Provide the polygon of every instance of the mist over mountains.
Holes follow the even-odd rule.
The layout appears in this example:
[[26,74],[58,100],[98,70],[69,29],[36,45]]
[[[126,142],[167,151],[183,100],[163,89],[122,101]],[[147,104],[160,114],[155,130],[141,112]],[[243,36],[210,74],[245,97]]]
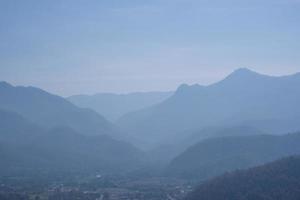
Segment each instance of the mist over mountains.
[[142,152],[131,145],[127,143],[115,140],[106,135],[90,136],[82,135],[68,127],[58,127],[47,130],[36,125],[30,122],[16,113],[0,110],[0,118],[2,119],[0,123],[0,148],[1,160],[0,175],[11,175],[18,174],[22,172],[37,174],[63,172],[83,172],[96,171],[100,173],[119,172],[135,169],[137,165],[141,163]]
[[[300,83],[300,74],[277,77],[262,75],[245,68],[241,68],[232,73],[224,79],[214,84],[206,86],[194,85],[190,86],[183,84],[174,93],[170,92],[135,93],[126,95],[102,94],[91,96],[82,95],[69,97],[68,100],[33,87],[13,86],[5,82],[0,82],[0,109],[18,114],[32,124],[36,132],[37,126],[45,132],[50,131],[58,127],[67,127],[70,133],[72,129],[76,134],[88,136],[107,135],[118,140],[123,140],[156,155],[156,159],[167,162],[190,146],[205,139],[229,136],[242,136],[268,134],[281,134],[298,131],[300,127],[300,111],[297,106],[300,99],[300,91],[298,87]],[[101,115],[102,111],[113,120],[123,115],[115,124],[106,119]],[[11,124],[24,122],[14,122],[18,117],[13,117]],[[77,105],[90,108],[78,108]],[[29,132],[24,128],[23,132]],[[6,116],[8,121],[10,117]]]
[[300,200],[300,25],[300,0],[152,0],[148,1],[134,0],[0,0],[0,200]]
[[68,97],[67,99],[74,104],[80,107],[93,109],[110,121],[115,121],[125,114],[145,108],[161,102],[171,96],[174,92],[135,92],[137,93],[122,94],[104,93],[100,93],[93,95],[76,95]]
[[204,180],[228,172],[239,169],[244,169],[266,163],[287,156],[300,154],[300,133],[295,133],[293,134],[288,134],[279,136],[271,135],[260,135],[238,136],[221,137],[204,140],[196,144],[191,146],[182,153],[172,160],[166,170],[166,173],[173,176],[186,177],[199,180]]
[[[242,180],[240,173],[235,174],[207,182],[207,180],[235,170],[246,169],[267,163],[281,158],[300,154],[300,111],[299,107],[300,97],[300,74],[276,77],[259,74],[248,69],[243,68],[235,71],[224,79],[214,84],[206,86],[181,84],[175,92],[160,92],[136,93],[124,95],[110,94],[100,94],[92,96],[73,96],[66,99],[34,87],[13,86],[5,82],[0,82],[0,153],[1,159],[0,176],[4,177],[29,175],[33,180],[38,176],[51,177],[55,174],[60,173],[73,177],[84,174],[90,177],[98,174],[114,178],[114,184],[105,182],[102,178],[95,178],[105,187],[117,188],[126,183],[129,190],[136,189],[131,185],[138,184],[142,192],[146,188],[143,181],[147,180],[152,184],[150,188],[157,188],[156,192],[161,191],[161,187],[165,189],[164,197],[169,198],[171,188],[163,184],[162,179],[170,183],[180,180],[180,190],[190,191],[190,183],[203,183],[186,199],[195,199],[201,194],[218,199],[223,199],[212,195],[215,194],[206,188],[208,184],[215,184],[216,189],[232,179]],[[251,170],[244,173],[247,178]],[[240,191],[231,190],[239,195]],[[183,193],[178,196],[183,200]],[[290,159],[297,164],[298,160]],[[89,179],[84,176],[83,182]],[[255,169],[255,174],[261,172]],[[272,178],[266,176],[266,181]],[[253,181],[259,181],[254,176]],[[244,187],[250,187],[246,182]]]
[[15,87],[5,82],[0,82],[0,92],[1,96],[0,103],[0,109],[9,110],[16,112],[35,123],[36,123],[47,128],[51,128],[57,126],[67,126],[83,134],[88,135],[107,134],[111,134],[115,131],[114,126],[103,117],[95,112],[89,109],[78,108],[63,98],[46,92],[38,88],[30,87],[23,87],[19,86]]
[[48,171],[46,172],[74,170],[75,171],[98,171],[102,172],[121,171],[132,169],[141,163],[142,152],[129,143],[115,139],[119,133],[117,128],[100,115],[91,110],[79,108],[65,100],[64,98],[48,93],[40,89],[31,87],[16,87],[4,82],[0,82],[0,152],[2,156],[1,174],[16,173],[22,171]]
[[273,134],[277,134],[296,131],[299,130],[300,111],[297,104],[300,100],[300,90],[298,85],[300,84],[300,73],[287,76],[276,77],[259,74],[248,69],[242,68],[235,71],[227,77],[219,82],[208,86],[192,85],[193,86],[182,85],[178,88],[174,95],[157,105],[124,115],[117,123],[123,130],[126,130],[140,139],[145,141],[150,146],[157,145],[158,141],[167,141],[171,138],[176,137],[179,133],[187,130],[204,128],[208,126],[231,126],[242,125],[251,126]]

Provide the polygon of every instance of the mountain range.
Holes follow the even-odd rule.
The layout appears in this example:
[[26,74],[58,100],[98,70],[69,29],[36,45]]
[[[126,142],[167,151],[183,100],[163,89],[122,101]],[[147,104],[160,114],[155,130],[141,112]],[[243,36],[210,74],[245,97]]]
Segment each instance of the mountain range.
[[152,150],[148,151],[149,156],[157,163],[164,165],[168,164],[171,160],[185,151],[185,150],[201,141],[211,138],[221,138],[229,136],[242,136],[261,135],[265,133],[255,128],[246,126],[242,126],[224,127],[219,126],[217,127],[208,127],[198,130],[185,131],[180,133],[180,137],[178,136],[175,138],[170,138],[169,143],[163,144],[157,147]]
[[93,95],[76,95],[68,97],[67,100],[76,105],[83,108],[88,108],[92,109],[96,111],[107,119],[113,122],[120,118],[122,116],[130,112],[136,111],[153,105],[161,102],[171,96],[174,92],[134,92],[136,93],[122,94],[104,93],[100,93]]
[[74,105],[63,98],[33,87],[15,87],[5,82],[0,82],[0,151],[1,159],[0,174],[5,175],[11,173],[22,173],[26,171],[30,171],[36,173],[40,172],[67,171],[87,171],[108,173],[113,171],[120,173],[134,168],[143,162],[143,153],[138,149],[129,143],[117,139],[121,133],[113,124],[97,113],[89,109],[80,108]]
[[112,134],[116,132],[117,130],[112,123],[108,122],[103,116],[90,109],[85,109],[77,107],[60,96],[54,95],[35,87],[25,87],[19,86],[15,87],[5,82],[0,82],[0,109],[16,112],[32,122],[49,129],[59,126],[67,126],[84,135],[91,135]]
[[186,85],[181,85],[173,95],[162,102],[147,108],[127,114],[118,120],[118,126],[140,139],[141,144],[147,143],[151,147],[168,141],[179,136],[183,132],[190,130],[199,130],[206,127],[223,126],[248,126],[256,128],[268,133],[279,134],[289,132],[294,132],[300,130],[300,111],[299,107],[300,97],[300,73],[286,76],[275,77],[257,73],[245,68],[242,68],[235,71],[221,81],[211,85],[206,86],[194,85],[190,86]]
[[[22,166],[29,169],[35,169],[33,164],[36,159],[36,166],[62,169],[71,168],[85,169],[85,163],[91,169],[108,169],[133,168],[147,158],[155,163],[169,163],[165,171],[168,176],[192,177],[203,180],[227,171],[254,166],[288,155],[300,153],[299,144],[300,140],[298,134],[292,134],[280,136],[274,135],[300,131],[300,110],[298,105],[300,101],[300,73],[287,76],[276,77],[259,74],[248,69],[243,68],[235,71],[220,82],[208,86],[192,85],[181,85],[175,92],[149,93],[140,93],[124,95],[104,94],[92,97],[76,96],[66,99],[34,87],[13,86],[5,82],[0,82],[0,112],[1,116],[0,129],[0,153],[7,169],[13,166]],[[99,112],[102,110],[114,120],[123,115],[115,124],[106,119]],[[148,150],[146,155],[134,146]],[[71,103],[78,100],[80,106],[89,108],[82,108]],[[98,109],[98,113],[90,108]]]
[[39,126],[27,120],[18,114],[13,112],[0,110],[0,151],[1,159],[0,174],[3,175],[26,172],[31,172],[37,174],[41,172],[71,171],[78,172],[82,171],[104,173],[119,172],[123,172],[127,170],[132,170],[140,164],[142,159],[142,153],[133,146],[127,143],[113,139],[106,135],[83,135],[68,127],[64,126],[53,128],[49,130]]

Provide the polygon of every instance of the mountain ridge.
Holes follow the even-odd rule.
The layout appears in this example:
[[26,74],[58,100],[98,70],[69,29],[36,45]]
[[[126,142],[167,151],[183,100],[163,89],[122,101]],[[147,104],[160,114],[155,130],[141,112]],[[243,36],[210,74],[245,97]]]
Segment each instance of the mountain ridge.
[[57,171],[91,172],[100,171],[104,173],[117,172],[122,172],[134,169],[142,163],[142,159],[143,153],[135,147],[129,143],[114,139],[106,135],[82,135],[71,128],[66,126],[55,127],[49,130],[41,128],[18,114],[13,112],[0,110],[0,152],[1,158],[0,175],[5,175],[29,171],[35,174],[43,173],[47,173],[51,174]]
[[[183,85],[170,97],[164,101],[149,108],[124,115],[117,123],[121,128],[133,134],[137,137],[145,137],[147,141],[150,135],[156,137],[155,140],[159,141],[164,137],[177,137],[173,133],[193,129],[200,129],[205,127],[218,125],[225,126],[247,125],[248,122],[252,122],[251,126],[267,132],[271,131],[277,134],[276,129],[283,133],[300,130],[300,120],[293,122],[290,127],[286,126],[276,127],[276,122],[274,127],[272,126],[261,127],[259,123],[253,124],[254,120],[288,121],[291,119],[300,119],[300,110],[296,110],[300,97],[300,90],[297,85],[300,85],[300,73],[279,77],[264,75],[245,69],[239,69],[229,75],[219,82],[206,86],[195,85],[191,86]],[[156,145],[154,140],[151,146]]]
[[204,180],[229,171],[240,169],[244,169],[268,162],[287,156],[298,154],[300,154],[300,132],[277,136],[268,134],[260,135],[236,136],[231,136],[206,139],[195,144],[186,149],[185,151],[172,160],[166,169],[166,173],[172,176],[185,177],[183,178],[193,179],[197,177],[200,180]]
[[77,95],[68,97],[67,100],[76,105],[83,108],[89,108],[94,110],[101,114],[109,120],[113,122],[115,121],[127,113],[149,107],[153,105],[161,102],[173,94],[173,92],[137,92],[124,94],[104,93],[100,93],[93,95]]
[[32,121],[33,122],[50,129],[55,126],[66,125],[71,127],[83,134],[112,134],[117,132],[117,128],[100,115],[89,109],[83,109],[77,107],[60,96],[51,94],[39,88],[33,87],[13,86],[6,82],[0,82],[0,93],[1,97],[0,102],[0,109],[3,109],[13,111]]

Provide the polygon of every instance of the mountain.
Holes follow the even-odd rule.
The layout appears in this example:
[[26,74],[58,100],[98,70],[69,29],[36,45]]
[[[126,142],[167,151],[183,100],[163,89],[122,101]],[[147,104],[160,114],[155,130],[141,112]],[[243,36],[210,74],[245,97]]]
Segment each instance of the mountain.
[[188,130],[199,129],[211,126],[232,126],[241,125],[254,127],[266,132],[277,133],[282,133],[298,131],[300,128],[300,110],[298,104],[300,101],[300,73],[287,76],[276,77],[259,74],[248,69],[241,68],[235,71],[223,80],[214,84],[207,86],[194,85],[190,86],[186,85],[181,85],[173,95],[161,103],[135,112],[129,113],[124,116],[117,122],[120,127],[126,130],[142,140],[146,141],[151,145],[157,145],[157,142],[165,142],[172,138],[177,137],[178,133]]
[[142,109],[153,105],[161,102],[171,96],[174,92],[136,92],[138,93],[121,94],[105,93],[101,93],[93,95],[77,95],[69,97],[66,99],[79,107],[92,109],[103,115],[107,119],[111,121],[115,121],[122,116],[127,113]]
[[298,200],[300,196],[300,156],[294,156],[286,158],[261,166],[246,170],[229,173],[201,184],[198,188],[186,197],[185,200],[229,200],[271,200]]
[[70,128],[66,127],[59,127],[48,130],[43,129],[22,117],[16,113],[0,110],[0,154],[1,158],[0,175],[7,175],[13,173],[31,172],[38,173],[61,171],[77,172],[84,171],[88,171],[105,173],[112,172],[123,172],[127,170],[131,170],[140,165],[142,161],[142,153],[137,149],[128,143],[116,140],[104,135],[94,135],[90,136],[82,135]]
[[43,127],[50,129],[57,126],[67,126],[82,134],[88,135],[109,134],[116,132],[117,129],[103,117],[94,111],[87,109],[79,108],[63,98],[46,92],[40,89],[32,87],[20,87],[22,86],[15,87],[5,82],[0,82],[0,109],[12,111],[18,113],[29,120]]
[[270,135],[235,136],[223,137],[204,140],[192,146],[172,160],[166,169],[166,174],[173,176],[202,180],[219,175],[225,172],[234,170],[247,168],[268,162],[282,157],[296,154],[300,154],[300,133],[293,134],[289,134],[280,136]]

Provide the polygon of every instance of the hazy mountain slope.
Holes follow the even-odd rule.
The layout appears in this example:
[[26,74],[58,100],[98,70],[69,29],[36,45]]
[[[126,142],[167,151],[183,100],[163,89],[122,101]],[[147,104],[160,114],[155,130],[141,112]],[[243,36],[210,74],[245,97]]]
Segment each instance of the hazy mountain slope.
[[194,145],[178,156],[170,163],[166,170],[166,173],[173,176],[179,176],[189,178],[193,178],[204,179],[221,174],[227,171],[246,168],[260,164],[280,158],[284,156],[292,155],[300,153],[300,133],[295,134],[289,134],[281,136],[266,135],[244,136],[236,136],[210,139],[205,140]]
[[178,133],[179,136],[175,138],[170,138],[169,143],[163,144],[152,150],[148,152],[153,159],[158,162],[163,164],[167,164],[173,159],[177,156],[185,151],[189,147],[199,142],[209,138],[215,138],[229,136],[241,136],[260,135],[265,133],[255,128],[246,126],[222,127],[209,127],[199,130],[187,131]]
[[51,128],[57,126],[68,126],[81,133],[86,135],[107,134],[114,132],[114,127],[105,119],[94,111],[86,109],[78,108],[63,98],[48,93],[40,89],[31,87],[16,87],[4,82],[0,82],[0,109],[10,110],[20,114],[35,123],[47,128]]
[[27,136],[30,134],[39,134],[45,131],[45,130],[35,124],[32,123],[27,120],[23,117],[16,113],[9,111],[1,110],[0,108],[0,131],[1,137],[17,137],[22,135],[26,135]]
[[51,130],[47,134],[38,136],[34,142],[35,146],[34,149],[38,150],[41,157],[46,157],[50,160],[47,166],[53,168],[62,168],[66,169],[71,168],[75,170],[89,170],[109,172],[123,172],[129,169],[132,169],[141,163],[142,153],[137,149],[128,143],[116,140],[104,135],[96,136],[84,136],[77,133],[71,129],[62,127]]
[[[234,72],[223,80],[215,84],[204,86],[195,85],[191,86],[183,85],[179,87],[175,94],[160,104],[135,112],[123,116],[118,122],[119,126],[125,129],[139,137],[153,142],[157,141],[166,140],[171,137],[176,137],[175,133],[182,131],[193,129],[197,129],[209,126],[235,125],[239,124],[246,125],[250,125],[258,128],[262,127],[265,131],[278,129],[285,132],[298,130],[300,127],[300,110],[298,104],[300,101],[300,73],[288,76],[274,77],[259,74],[246,69],[239,69]],[[269,123],[258,123],[266,121]]]
[[206,182],[198,187],[198,188],[184,199],[188,200],[229,200],[275,200],[298,200],[300,196],[300,156],[296,156],[283,159],[261,166],[250,169],[227,174]]
[[123,172],[136,167],[141,163],[142,153],[130,144],[112,139],[110,137],[102,135],[96,136],[86,136],[79,134],[70,128],[64,127],[56,128],[49,131],[44,130],[15,113],[0,110],[0,136],[1,174],[30,171],[43,172],[49,172],[65,170],[66,171],[79,171],[118,172]]
[[92,109],[96,111],[102,115],[107,119],[114,121],[116,120],[128,112],[132,112],[161,102],[171,96],[174,92],[139,92],[137,93],[121,94],[105,93],[101,93],[93,95],[77,95],[67,98],[69,101],[78,106],[84,108],[88,108]]
[[244,126],[241,125],[237,126],[222,126],[208,127],[198,130],[191,131],[180,133],[183,135],[188,135],[182,139],[181,139],[179,143],[188,147],[201,141],[205,139],[212,138],[224,137],[229,136],[244,136],[259,135],[266,134],[266,133],[256,128],[248,126]]

